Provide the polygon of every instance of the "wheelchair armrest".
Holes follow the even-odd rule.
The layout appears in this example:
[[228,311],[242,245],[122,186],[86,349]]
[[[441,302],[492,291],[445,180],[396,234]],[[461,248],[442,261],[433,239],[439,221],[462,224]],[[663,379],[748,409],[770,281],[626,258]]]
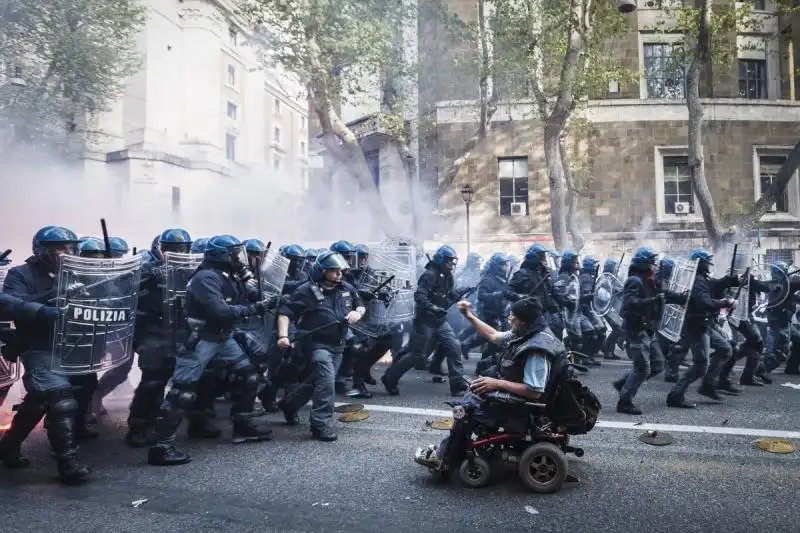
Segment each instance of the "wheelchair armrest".
[[532,402],[528,399],[524,397],[511,394],[507,392],[497,391],[493,391],[485,395],[488,400],[503,403],[515,405],[523,405],[527,407],[546,408],[546,404],[536,402]]

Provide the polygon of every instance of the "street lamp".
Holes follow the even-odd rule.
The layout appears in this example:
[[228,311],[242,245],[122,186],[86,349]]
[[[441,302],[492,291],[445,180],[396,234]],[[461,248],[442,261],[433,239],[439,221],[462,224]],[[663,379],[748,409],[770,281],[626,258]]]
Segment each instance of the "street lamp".
[[469,254],[471,250],[470,239],[470,204],[472,203],[474,195],[474,189],[468,184],[462,187],[461,191],[461,195],[466,207],[466,234],[467,250],[467,254]]

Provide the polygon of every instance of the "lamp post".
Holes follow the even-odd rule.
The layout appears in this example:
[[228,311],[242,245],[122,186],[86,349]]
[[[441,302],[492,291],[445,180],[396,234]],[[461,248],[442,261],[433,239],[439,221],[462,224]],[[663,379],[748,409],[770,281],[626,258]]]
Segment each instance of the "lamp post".
[[470,235],[470,204],[472,203],[474,195],[474,189],[468,184],[462,187],[461,192],[462,200],[464,201],[466,209],[466,232],[467,254],[469,254],[471,250]]

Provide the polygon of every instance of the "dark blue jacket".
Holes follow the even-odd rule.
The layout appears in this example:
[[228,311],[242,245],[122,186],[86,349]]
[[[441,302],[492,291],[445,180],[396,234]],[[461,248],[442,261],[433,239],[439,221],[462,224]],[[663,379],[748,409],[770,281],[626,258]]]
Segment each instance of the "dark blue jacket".
[[309,282],[302,285],[281,304],[278,314],[286,316],[297,325],[298,335],[302,335],[306,332],[329,325],[304,337],[302,342],[306,344],[333,347],[342,346],[347,330],[345,319],[350,312],[363,305],[355,287],[344,281],[334,288],[328,290],[321,285],[313,282]]
[[[52,305],[57,294],[57,283],[56,276],[43,264],[36,257],[29,257],[24,264],[11,268],[6,275],[3,286],[3,292],[8,296],[18,298],[28,303],[48,304]],[[53,323],[33,313],[26,313],[17,316],[14,320],[20,352],[33,350],[42,351],[51,351],[53,344]]]

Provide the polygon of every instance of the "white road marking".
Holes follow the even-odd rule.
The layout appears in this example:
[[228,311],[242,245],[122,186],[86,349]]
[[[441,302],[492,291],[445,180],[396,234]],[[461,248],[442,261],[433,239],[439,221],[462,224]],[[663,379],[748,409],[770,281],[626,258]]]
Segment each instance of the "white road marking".
[[[692,433],[737,436],[768,437],[791,439],[800,439],[800,431],[788,431],[752,428],[740,428],[724,426],[705,426],[628,422],[599,420],[595,427],[599,428],[644,431],[650,430],[681,433]],[[420,416],[444,418],[451,417],[451,410],[444,410],[365,404],[363,409],[374,412],[393,413]],[[343,402],[336,402],[337,406],[348,404]]]

